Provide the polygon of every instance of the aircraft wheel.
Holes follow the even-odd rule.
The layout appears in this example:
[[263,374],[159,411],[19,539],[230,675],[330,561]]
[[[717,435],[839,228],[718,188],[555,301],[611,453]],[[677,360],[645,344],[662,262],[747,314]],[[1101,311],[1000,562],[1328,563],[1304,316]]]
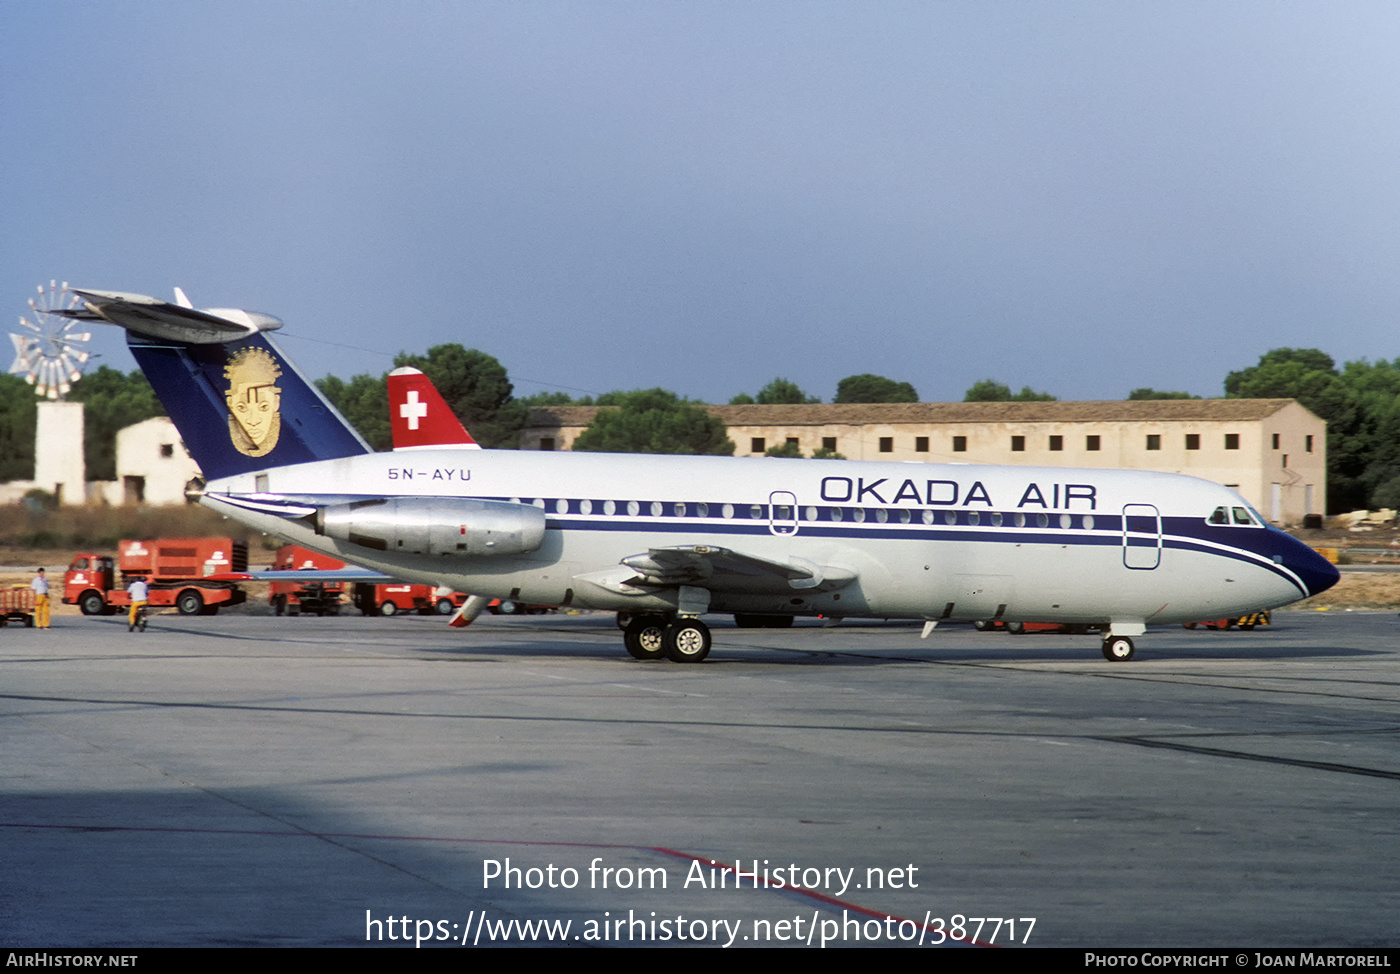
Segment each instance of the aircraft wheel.
[[616,621],[618,628],[625,631],[634,617],[632,613],[624,610],[616,612]]
[[523,614],[523,610],[517,602],[510,600],[501,600],[499,608],[501,613],[509,615]]
[[992,623],[985,620],[978,620],[973,622],[973,626],[976,631],[986,631],[992,627]]
[[1103,641],[1102,649],[1104,657],[1108,660],[1114,662],[1123,662],[1131,660],[1136,652],[1132,640],[1126,637],[1114,637],[1110,636]]
[[639,660],[652,660],[661,658],[665,652],[665,637],[667,626],[664,618],[657,616],[639,616],[631,619],[624,632],[624,644],[630,656]]
[[101,594],[95,591],[88,591],[83,594],[79,600],[80,611],[85,615],[99,615],[104,614],[105,602]]
[[673,624],[665,629],[665,652],[668,658],[677,663],[699,663],[707,657],[711,647],[711,637],[707,626],[697,619],[684,619]]
[[179,595],[175,604],[180,614],[189,616],[202,614],[204,608],[203,596],[196,590],[186,590]]
[[397,605],[391,601],[385,601],[379,608],[379,614],[385,617],[392,617],[397,613],[398,609]]
[[1026,632],[1024,623],[1020,622],[1007,622],[1005,625],[1006,631],[1013,634],[1023,634]]

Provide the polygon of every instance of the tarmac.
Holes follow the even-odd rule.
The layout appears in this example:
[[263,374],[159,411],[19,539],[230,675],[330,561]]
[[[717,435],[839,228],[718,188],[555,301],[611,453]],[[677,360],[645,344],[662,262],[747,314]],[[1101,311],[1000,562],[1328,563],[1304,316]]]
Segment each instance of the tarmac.
[[246,610],[209,617],[155,616],[147,633],[128,634],[123,617],[56,617],[53,631],[0,628],[0,947],[487,945],[944,945],[957,935],[996,946],[1227,947],[1395,946],[1399,900],[1400,620],[1392,613],[1275,613],[1273,626],[1251,632],[1150,630],[1130,663],[1105,662],[1096,636],[986,633],[944,626],[922,641],[917,624],[801,624],[789,630],[741,630],[716,620],[711,658],[698,666],[628,659],[612,619],[604,615],[484,618],[467,630],[448,630],[441,618],[279,618]]

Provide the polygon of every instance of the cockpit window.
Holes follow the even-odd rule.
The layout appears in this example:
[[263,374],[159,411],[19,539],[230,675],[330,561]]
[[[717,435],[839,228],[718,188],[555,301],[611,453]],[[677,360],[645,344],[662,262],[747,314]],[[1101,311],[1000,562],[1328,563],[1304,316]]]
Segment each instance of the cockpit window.
[[1208,524],[1223,526],[1241,526],[1258,527],[1262,525],[1263,521],[1252,509],[1244,506],[1226,506],[1222,505],[1214,509],[1208,519]]

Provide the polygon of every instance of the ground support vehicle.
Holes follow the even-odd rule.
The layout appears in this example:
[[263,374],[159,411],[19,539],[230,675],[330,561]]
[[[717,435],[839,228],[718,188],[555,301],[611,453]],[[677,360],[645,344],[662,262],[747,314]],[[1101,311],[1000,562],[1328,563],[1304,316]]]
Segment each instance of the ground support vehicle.
[[76,553],[64,577],[63,603],[78,606],[85,615],[110,615],[130,607],[126,586],[135,577],[145,577],[149,588],[150,608],[174,607],[183,615],[215,614],[221,606],[242,604],[247,594],[234,582],[213,580],[207,576],[247,571],[247,545],[228,538],[167,538],[151,540],[124,540],[118,543],[118,558],[95,553]]
[[19,623],[33,628],[36,597],[33,589],[26,585],[0,590],[0,627],[12,622]]
[[1098,630],[1100,627],[1090,625],[1034,622],[1003,622],[999,620],[975,621],[973,627],[979,631],[988,631],[1003,630],[1012,634],[1034,633],[1039,632],[1065,634],[1082,634]]
[[[298,615],[304,613],[320,616],[338,614],[347,585],[343,582],[318,580],[303,581],[275,581],[270,583],[269,601],[277,615]],[[342,569],[346,567],[343,561],[293,545],[287,545],[277,551],[273,567],[276,571],[306,571],[310,572]]]
[[1225,618],[1194,623],[1186,623],[1182,626],[1188,629],[1227,630],[1237,628],[1247,631],[1271,624],[1271,613],[1266,610],[1235,617]]
[[392,616],[400,613],[415,612],[425,615],[433,614],[450,615],[467,599],[466,594],[428,585],[413,585],[405,583],[394,582],[381,584],[357,583],[354,587],[353,602],[364,615]]

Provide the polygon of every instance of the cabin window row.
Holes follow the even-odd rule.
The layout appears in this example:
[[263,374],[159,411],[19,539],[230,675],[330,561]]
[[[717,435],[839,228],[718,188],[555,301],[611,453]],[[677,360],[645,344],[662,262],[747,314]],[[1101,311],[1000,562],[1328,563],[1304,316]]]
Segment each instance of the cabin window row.
[[[824,506],[798,506],[776,505],[771,507],[771,518],[778,521],[877,523],[944,525],[1032,527],[1093,530],[1095,521],[1092,514],[950,510]],[[511,498],[512,502],[533,504],[560,515],[591,515],[640,517],[710,518],[769,521],[771,505],[694,502],[625,501],[557,498],[552,500]]]

